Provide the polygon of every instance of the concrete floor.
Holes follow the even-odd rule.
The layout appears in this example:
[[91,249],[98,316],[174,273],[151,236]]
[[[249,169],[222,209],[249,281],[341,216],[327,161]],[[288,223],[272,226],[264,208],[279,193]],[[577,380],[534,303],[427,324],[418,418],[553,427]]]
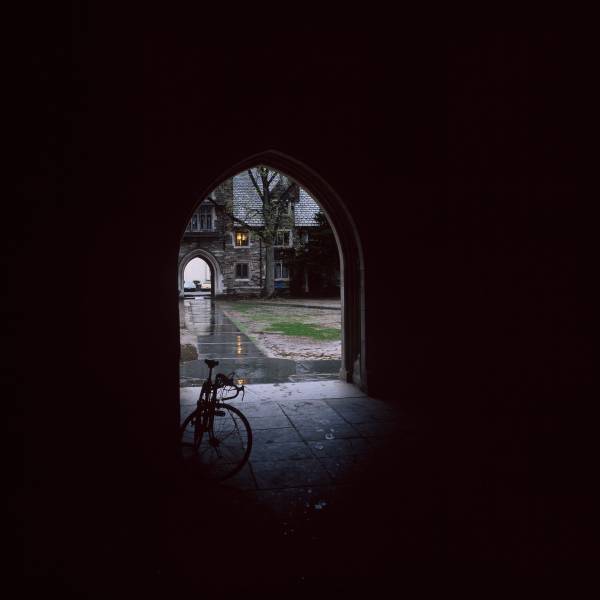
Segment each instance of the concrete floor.
[[[390,435],[400,431],[409,437],[412,427],[397,405],[369,398],[354,385],[337,381],[276,384],[260,384],[249,386],[244,400],[229,401],[247,416],[253,432],[253,446],[249,464],[225,484],[236,489],[252,491],[297,488],[304,486],[328,486],[350,482],[358,476],[371,459],[374,450],[382,446]],[[199,388],[181,388],[181,421],[195,408]]]
[[[197,501],[215,513],[215,544],[227,554],[239,545],[239,569],[255,587],[260,580],[268,587],[277,581],[293,588],[317,581],[340,581],[357,576],[370,577],[390,556],[389,546],[401,534],[404,551],[414,558],[419,554],[414,534],[415,518],[420,524],[419,509],[414,506],[416,428],[397,402],[386,402],[368,397],[353,385],[337,381],[252,385],[243,401],[232,402],[248,417],[253,431],[253,446],[249,462],[239,474],[219,485],[187,480],[170,511],[170,530],[175,532],[203,517],[185,511]],[[197,388],[181,388],[181,419],[195,407]],[[198,549],[186,546],[190,562],[178,563],[178,568],[194,570]]]

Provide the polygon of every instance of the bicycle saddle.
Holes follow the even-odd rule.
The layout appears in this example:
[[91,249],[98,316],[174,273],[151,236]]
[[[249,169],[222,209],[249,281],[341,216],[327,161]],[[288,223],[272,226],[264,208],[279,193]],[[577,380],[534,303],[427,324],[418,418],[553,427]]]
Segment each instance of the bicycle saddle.
[[205,361],[204,361],[209,368],[210,370],[219,364],[219,362],[215,360],[205,359]]

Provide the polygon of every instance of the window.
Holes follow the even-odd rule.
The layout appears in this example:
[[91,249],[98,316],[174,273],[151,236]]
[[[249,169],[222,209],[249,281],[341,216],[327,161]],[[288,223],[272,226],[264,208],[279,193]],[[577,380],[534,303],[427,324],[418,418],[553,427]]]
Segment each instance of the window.
[[249,267],[248,263],[237,263],[235,267],[235,278],[238,279],[248,279],[249,277]]
[[249,247],[249,236],[247,232],[241,231],[236,231],[234,237],[234,247]]
[[289,270],[287,265],[283,261],[279,261],[274,263],[274,279],[289,279]]
[[290,247],[290,242],[291,236],[289,230],[284,230],[282,231],[277,231],[275,238],[274,246],[281,246]]
[[193,214],[186,231],[196,232],[203,231],[208,231],[213,229],[213,208],[209,205],[201,205],[196,213]]
[[199,212],[200,230],[212,230],[212,207],[209,205],[202,205]]

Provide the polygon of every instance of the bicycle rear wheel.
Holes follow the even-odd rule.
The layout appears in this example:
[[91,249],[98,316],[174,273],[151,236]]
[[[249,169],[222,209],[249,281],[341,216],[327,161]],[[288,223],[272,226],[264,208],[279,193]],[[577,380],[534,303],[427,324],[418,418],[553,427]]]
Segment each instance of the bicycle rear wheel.
[[250,455],[252,444],[252,434],[250,426],[245,416],[235,407],[225,404],[220,404],[216,406],[212,429],[204,432],[200,437],[195,434],[195,411],[184,420],[180,430],[181,451],[184,461],[195,468],[199,474],[208,479],[218,481],[226,479],[237,473],[246,463]]

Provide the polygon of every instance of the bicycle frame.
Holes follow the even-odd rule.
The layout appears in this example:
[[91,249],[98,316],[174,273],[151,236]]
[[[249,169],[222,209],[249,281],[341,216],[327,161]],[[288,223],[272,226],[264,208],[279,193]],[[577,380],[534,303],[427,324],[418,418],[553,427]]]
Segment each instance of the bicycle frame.
[[[206,359],[205,362],[209,369],[208,376],[202,386],[195,410],[185,418],[180,428],[180,443],[182,451],[182,457],[189,466],[196,464],[200,475],[218,481],[230,477],[242,469],[248,460],[252,446],[252,432],[249,422],[238,407],[230,405],[226,401],[234,398],[245,391],[244,385],[239,386],[234,383],[235,374],[227,375],[218,372],[213,379],[213,368],[218,365],[218,361]],[[203,439],[206,431],[209,437]]]
[[[213,428],[215,412],[218,408],[219,402],[217,398],[217,392],[220,386],[213,382],[212,374],[213,368],[219,364],[211,365],[207,364],[209,371],[208,377],[202,386],[199,398],[197,404],[197,416],[195,422],[194,443],[197,447],[201,443],[203,432],[208,431],[210,443],[214,440]],[[223,398],[221,400],[228,400],[236,397],[245,390],[244,386],[237,386],[231,382],[231,385],[237,390],[234,395]],[[207,406],[202,406],[204,401]]]

